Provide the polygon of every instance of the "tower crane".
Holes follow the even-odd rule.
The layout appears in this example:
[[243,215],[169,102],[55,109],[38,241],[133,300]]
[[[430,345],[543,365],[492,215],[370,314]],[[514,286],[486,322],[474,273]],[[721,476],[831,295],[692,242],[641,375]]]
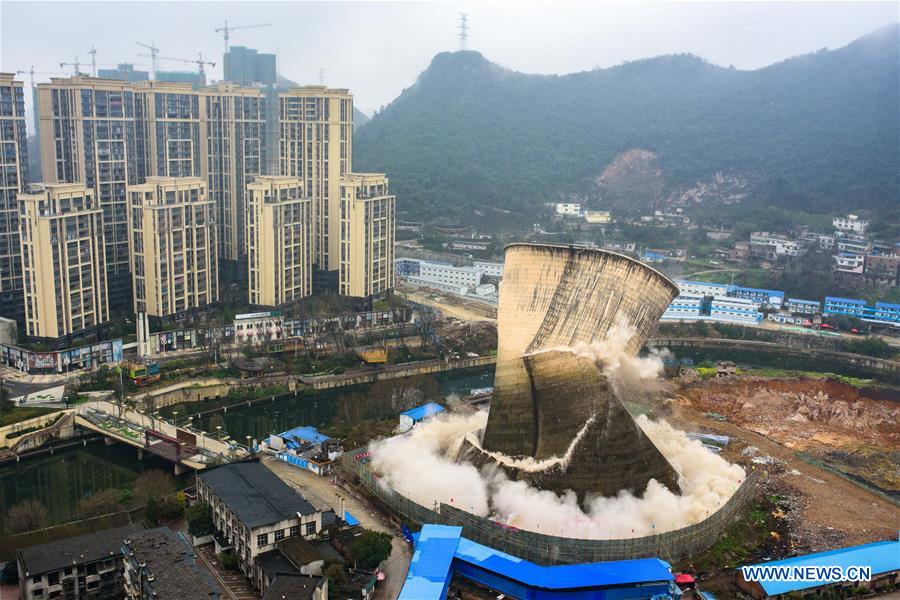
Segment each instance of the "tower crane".
[[180,62],[191,64],[196,64],[198,67],[199,74],[205,74],[205,65],[209,65],[211,67],[215,67],[216,63],[212,61],[207,61],[203,59],[202,53],[198,53],[198,59],[187,59],[171,57],[166,57],[156,56],[157,60],[164,60]]
[[97,68],[96,58],[97,50],[93,44],[88,52],[91,56],[91,76],[96,78],[97,74],[96,66]]
[[155,42],[151,42],[149,45],[141,42],[134,42],[138,45],[150,50],[150,54],[143,54],[140,56],[149,56],[151,59],[151,79],[156,79],[156,72],[158,68],[159,48],[155,46]]
[[62,75],[61,73],[51,72],[35,71],[33,64],[28,71],[22,70],[17,70],[15,74],[20,75],[28,74],[30,78],[30,87],[32,94],[34,93],[35,83],[35,74],[55,76]]
[[80,69],[80,65],[79,56],[76,54],[74,62],[60,62],[59,64],[60,68],[70,67],[74,67],[74,75],[77,76],[81,74]]
[[215,28],[215,32],[223,34],[225,53],[227,53],[229,49],[229,43],[231,32],[237,30],[242,29],[266,27],[271,26],[271,23],[267,23],[250,25],[246,25],[229,27],[227,19],[225,21],[224,26]]

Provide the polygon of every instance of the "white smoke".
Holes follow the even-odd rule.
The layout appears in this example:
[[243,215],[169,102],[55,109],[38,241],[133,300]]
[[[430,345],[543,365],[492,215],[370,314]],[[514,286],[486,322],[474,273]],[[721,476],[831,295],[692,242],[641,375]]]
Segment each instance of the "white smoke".
[[479,470],[471,464],[454,462],[459,446],[466,434],[486,425],[486,414],[478,413],[470,416],[443,416],[417,426],[410,435],[396,437],[371,444],[372,464],[388,485],[421,505],[432,508],[436,502],[444,502],[481,516],[488,516],[515,527],[553,535],[578,538],[617,539],[661,533],[693,524],[713,513],[729,499],[746,475],[740,466],[731,464],[664,422],[654,422],[641,415],[637,422],[679,473],[680,496],[652,479],[640,498],[624,491],[613,497],[596,497],[588,501],[586,511],[581,508],[574,493],[570,491],[561,495],[536,488],[525,482],[509,480],[497,469]]
[[[614,497],[591,497],[583,510],[572,490],[560,495],[551,491],[537,489],[526,482],[509,480],[496,466],[480,471],[471,464],[455,462],[464,438],[479,446],[477,432],[486,426],[487,414],[480,412],[470,416],[444,415],[415,427],[411,433],[370,444],[372,465],[388,485],[419,504],[431,508],[438,502],[447,503],[477,515],[490,517],[515,527],[553,535],[589,539],[617,539],[650,535],[684,527],[702,520],[724,505],[744,479],[745,473],[741,467],[730,463],[664,422],[654,422],[641,415],[636,421],[679,474],[680,495],[651,479],[640,498],[624,490]],[[548,349],[569,352],[594,361],[608,377],[620,398],[652,388],[662,369],[662,354],[653,352],[645,357],[632,356],[626,349],[636,330],[624,321],[619,321],[609,330],[604,341]],[[534,473],[558,465],[566,466],[579,441],[590,425],[589,419],[575,435],[565,455],[538,461],[488,452],[495,460]]]

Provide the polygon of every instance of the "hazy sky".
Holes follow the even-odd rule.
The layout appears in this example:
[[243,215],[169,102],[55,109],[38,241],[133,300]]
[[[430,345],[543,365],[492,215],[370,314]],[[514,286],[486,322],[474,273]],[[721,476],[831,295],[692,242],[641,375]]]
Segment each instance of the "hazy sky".
[[[316,83],[323,68],[325,84],[352,89],[358,107],[368,113],[391,100],[412,83],[437,52],[457,49],[457,13],[468,12],[470,23],[469,49],[480,50],[488,59],[515,70],[532,73],[569,73],[667,53],[691,52],[717,64],[752,69],[825,47],[837,48],[870,31],[899,19],[897,2],[629,2],[625,3],[501,2],[25,2],[1,0],[0,5],[0,70],[5,71],[28,70],[33,63],[36,71],[64,74],[59,61],[73,62],[76,54],[89,71],[91,44],[97,47],[97,63],[135,62],[149,70],[149,59],[137,55],[146,51],[134,42],[155,42],[164,56],[194,58],[199,51],[219,64],[210,71],[215,78],[221,77],[222,36],[213,30],[227,18],[230,25],[272,23],[271,27],[234,31],[231,43],[278,54],[278,69],[284,76],[301,83]],[[160,62],[162,69],[191,69],[188,64]]]

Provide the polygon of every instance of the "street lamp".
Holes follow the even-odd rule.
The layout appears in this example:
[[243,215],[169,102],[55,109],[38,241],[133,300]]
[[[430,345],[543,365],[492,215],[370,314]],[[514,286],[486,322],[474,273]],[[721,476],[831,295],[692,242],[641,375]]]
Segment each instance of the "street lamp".
[[252,437],[251,435],[247,435],[246,437],[247,443],[247,447],[249,453],[251,450],[251,441]]
[[216,427],[217,433],[217,437],[220,441],[221,439],[221,433],[222,427],[221,425],[217,425]]

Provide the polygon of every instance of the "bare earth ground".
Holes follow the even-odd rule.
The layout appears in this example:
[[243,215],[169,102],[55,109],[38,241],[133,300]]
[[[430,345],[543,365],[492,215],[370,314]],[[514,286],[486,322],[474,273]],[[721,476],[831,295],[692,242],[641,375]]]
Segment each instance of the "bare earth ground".
[[[900,451],[900,408],[896,403],[862,398],[856,389],[841,383],[802,379],[768,380],[753,378],[729,378],[682,386],[670,407],[671,413],[666,419],[683,430],[711,432],[731,436],[731,441],[723,456],[748,468],[763,469],[770,477],[769,487],[790,496],[794,507],[789,513],[791,550],[798,553],[819,551],[895,537],[900,520],[900,507],[887,499],[869,491],[841,476],[800,459],[794,452],[804,451],[818,458],[836,448],[846,456],[837,467],[875,483],[888,492],[896,492]],[[715,419],[709,413],[726,416],[728,423]]]

